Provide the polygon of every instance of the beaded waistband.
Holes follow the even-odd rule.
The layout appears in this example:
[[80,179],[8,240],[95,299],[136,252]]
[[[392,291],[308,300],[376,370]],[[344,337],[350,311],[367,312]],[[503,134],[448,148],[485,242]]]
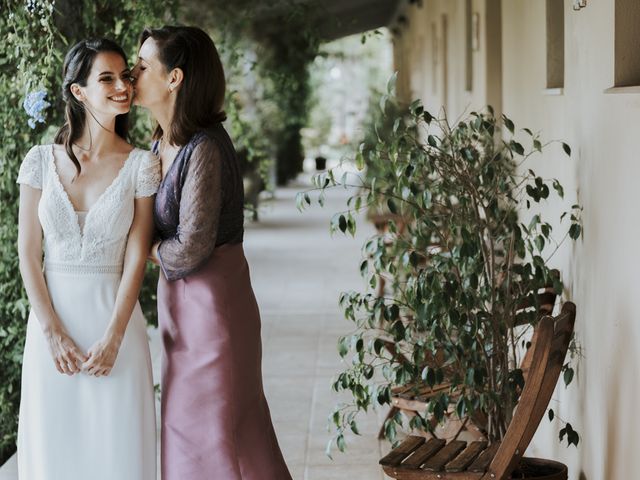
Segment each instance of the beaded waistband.
[[44,261],[44,272],[54,272],[76,274],[121,274],[123,270],[122,265],[96,265],[76,264],[72,264],[52,262]]

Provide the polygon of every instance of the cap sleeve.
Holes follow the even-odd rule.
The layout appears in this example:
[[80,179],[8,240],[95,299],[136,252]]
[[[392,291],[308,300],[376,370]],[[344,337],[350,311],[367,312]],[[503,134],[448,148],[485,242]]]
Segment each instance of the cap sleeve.
[[22,162],[19,171],[16,183],[28,185],[37,189],[42,189],[42,172],[43,168],[41,151],[39,146],[34,146],[29,151]]
[[155,194],[159,186],[161,179],[161,168],[160,159],[151,153],[152,152],[144,151],[142,155],[136,180],[135,198],[147,197]]

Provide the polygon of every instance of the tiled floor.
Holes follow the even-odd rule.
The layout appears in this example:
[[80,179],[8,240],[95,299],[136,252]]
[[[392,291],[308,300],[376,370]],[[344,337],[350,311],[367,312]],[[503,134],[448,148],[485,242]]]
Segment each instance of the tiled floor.
[[[364,221],[359,224],[356,239],[338,234],[331,238],[328,227],[332,213],[345,209],[348,192],[338,189],[329,194],[324,208],[314,205],[302,214],[295,207],[295,193],[305,188],[304,182],[278,190],[275,199],[262,206],[260,222],[246,227],[245,249],[250,264],[253,284],[262,314],[265,388],[278,438],[294,480],[380,480],[384,478],[377,463],[386,444],[379,445],[375,435],[384,412],[372,413],[360,422],[361,436],[348,438],[347,453],[334,452],[333,461],[324,454],[330,434],[327,429],[327,418],[338,398],[330,389],[331,378],[340,368],[340,360],[335,347],[338,337],[350,331],[351,323],[343,319],[337,303],[340,291],[360,288],[362,284],[358,271],[360,248],[365,238],[372,233],[372,227]],[[0,480],[17,480],[15,457],[0,470]],[[157,338],[152,332],[152,345],[155,371],[159,364]]]
[[333,461],[326,456],[325,449],[330,435],[327,422],[337,398],[330,388],[332,376],[341,368],[336,346],[338,337],[350,331],[352,324],[343,318],[337,303],[340,291],[361,288],[362,282],[358,272],[361,246],[365,238],[373,233],[372,227],[364,221],[358,225],[356,239],[339,234],[330,237],[329,221],[334,212],[345,210],[348,192],[338,188],[329,194],[324,208],[315,205],[300,214],[295,207],[295,193],[305,187],[302,183],[278,191],[275,200],[263,210],[260,223],[247,229],[245,244],[251,267],[253,283],[261,309],[263,321],[264,365],[265,389],[282,449],[295,480],[383,479],[383,475],[377,464],[381,451],[376,436],[380,414],[372,413],[360,423],[362,436],[349,438],[347,453],[334,452]]

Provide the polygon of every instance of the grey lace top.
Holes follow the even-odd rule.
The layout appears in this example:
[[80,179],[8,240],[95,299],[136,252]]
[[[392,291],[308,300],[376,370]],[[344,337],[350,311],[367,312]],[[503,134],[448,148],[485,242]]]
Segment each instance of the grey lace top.
[[[169,281],[181,279],[196,271],[209,259],[215,247],[226,244],[237,244],[243,242],[244,199],[243,184],[234,146],[223,126],[219,124],[210,129],[196,133],[187,144],[180,149],[159,187],[155,201],[154,216],[157,234],[161,242],[158,249],[158,255],[163,273]],[[158,154],[158,141],[153,146],[153,153]]]

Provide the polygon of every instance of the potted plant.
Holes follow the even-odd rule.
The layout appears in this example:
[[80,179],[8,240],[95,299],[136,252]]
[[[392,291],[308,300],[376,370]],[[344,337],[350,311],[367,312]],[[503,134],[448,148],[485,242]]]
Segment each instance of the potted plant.
[[[425,110],[419,99],[403,110],[393,102],[393,78],[380,103],[384,120],[390,130],[361,145],[354,158],[358,168],[376,173],[337,178],[334,169],[314,176],[315,189],[298,194],[298,207],[310,204],[315,191],[321,204],[326,189],[341,186],[356,188],[344,212],[336,213],[331,222],[331,232],[356,233],[356,213],[364,209],[390,212],[387,231],[365,241],[360,269],[371,290],[344,292],[339,299],[347,319],[353,322],[354,330],[338,340],[338,350],[347,367],[334,378],[333,390],[350,392],[352,402],[338,405],[331,416],[336,432],[327,448],[328,454],[333,443],[343,452],[348,429],[358,434],[357,415],[377,405],[388,405],[393,387],[418,383],[433,385],[447,380],[451,386],[430,399],[425,410],[410,418],[409,428],[431,430],[452,410],[459,417],[486,418],[485,433],[490,441],[503,438],[524,382],[519,362],[527,343],[526,329],[513,328],[515,320],[536,323],[536,309],[519,310],[525,300],[536,300],[538,288],[551,284],[558,295],[563,291],[562,279],[552,274],[550,259],[564,241],[581,237],[580,207],[574,204],[553,225],[544,217],[541,207],[551,195],[564,199],[563,187],[557,179],[544,179],[526,166],[526,161],[553,142],[543,143],[540,135],[526,128],[517,131],[509,117],[496,118],[490,106],[485,112],[475,112],[451,125],[443,113],[438,117]],[[389,441],[396,442],[396,429],[405,422],[400,412],[386,421],[384,432]],[[560,433],[577,446],[578,435],[568,422]],[[380,277],[390,278],[382,295],[374,291]],[[568,385],[574,374],[569,362],[564,367],[564,380]],[[567,144],[556,141],[569,157],[572,151]]]

